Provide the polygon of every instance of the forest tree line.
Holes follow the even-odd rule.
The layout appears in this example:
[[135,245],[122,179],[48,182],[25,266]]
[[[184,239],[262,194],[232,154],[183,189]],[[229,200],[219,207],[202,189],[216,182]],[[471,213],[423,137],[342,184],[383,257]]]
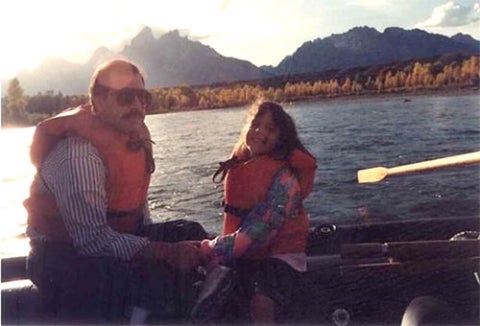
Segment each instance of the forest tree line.
[[[466,87],[478,89],[480,78],[480,56],[470,57],[454,57],[448,61],[440,60],[423,62],[413,61],[402,66],[385,66],[374,73],[366,72],[326,74],[316,74],[316,80],[295,80],[283,77],[267,81],[262,81],[201,86],[191,86],[185,85],[167,88],[154,88],[150,90],[153,96],[153,101],[148,114],[193,110],[223,108],[247,105],[260,98],[281,102],[289,102],[313,98],[317,99],[372,94],[425,91],[439,91]],[[53,91],[41,92],[31,96],[25,95],[18,79],[14,78],[10,82],[2,101],[1,126],[25,126],[32,125],[69,107],[77,106],[88,101],[88,95],[65,95]]]

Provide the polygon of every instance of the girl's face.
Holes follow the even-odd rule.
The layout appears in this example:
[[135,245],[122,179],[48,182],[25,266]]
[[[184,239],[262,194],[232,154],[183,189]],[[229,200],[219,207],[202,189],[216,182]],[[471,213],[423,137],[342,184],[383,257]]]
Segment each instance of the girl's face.
[[278,140],[280,132],[274,122],[272,118],[272,113],[268,110],[261,116],[256,116],[252,121],[246,135],[246,145],[252,156],[256,156],[270,153],[274,148]]

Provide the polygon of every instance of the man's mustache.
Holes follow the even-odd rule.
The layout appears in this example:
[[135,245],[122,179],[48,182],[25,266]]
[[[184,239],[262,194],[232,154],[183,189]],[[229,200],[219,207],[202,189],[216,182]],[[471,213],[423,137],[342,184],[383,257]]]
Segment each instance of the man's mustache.
[[127,113],[122,116],[122,119],[128,119],[137,117],[141,119],[144,119],[144,114],[141,113],[137,111],[132,111]]

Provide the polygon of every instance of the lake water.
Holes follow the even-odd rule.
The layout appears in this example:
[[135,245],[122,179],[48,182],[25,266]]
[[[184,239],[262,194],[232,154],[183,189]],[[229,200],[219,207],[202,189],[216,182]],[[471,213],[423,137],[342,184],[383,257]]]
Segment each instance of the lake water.
[[[479,215],[480,165],[447,168],[405,176],[391,177],[375,184],[357,184],[356,170],[378,166],[390,167],[480,150],[480,94],[468,96],[424,97],[412,97],[408,100],[402,97],[342,101],[293,103],[285,106],[294,119],[303,142],[318,159],[318,168],[313,192],[305,202],[312,223],[354,223],[366,220],[374,220]],[[217,233],[222,225],[222,187],[212,182],[211,177],[220,162],[228,158],[245,119],[245,107],[207,111],[183,112],[148,116],[147,121],[155,141],[154,154],[157,168],[153,176],[149,193],[149,202],[153,219],[158,220],[185,218],[201,222],[209,232]],[[23,236],[26,218],[22,203],[28,192],[28,188],[34,171],[28,160],[28,150],[34,128],[1,130],[2,159],[0,168],[1,186],[0,210],[2,218],[0,236],[2,257],[26,253],[29,246]]]

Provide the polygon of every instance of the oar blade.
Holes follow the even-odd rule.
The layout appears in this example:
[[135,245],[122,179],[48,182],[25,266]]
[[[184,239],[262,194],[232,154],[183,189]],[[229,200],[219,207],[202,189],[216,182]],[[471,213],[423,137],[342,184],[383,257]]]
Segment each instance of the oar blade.
[[388,169],[383,167],[376,167],[374,168],[366,169],[357,171],[357,177],[358,183],[371,183],[378,182],[384,179],[388,174]]

